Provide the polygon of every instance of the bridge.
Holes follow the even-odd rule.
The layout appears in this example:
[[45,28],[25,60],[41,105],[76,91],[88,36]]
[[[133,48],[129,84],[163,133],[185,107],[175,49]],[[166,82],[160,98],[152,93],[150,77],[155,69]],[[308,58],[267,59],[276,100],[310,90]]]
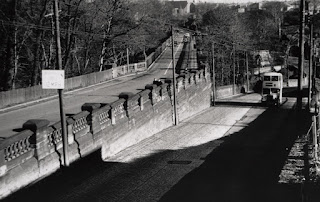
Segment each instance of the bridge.
[[[171,50],[167,48],[149,71],[141,74],[128,76],[80,90],[68,92],[65,97],[66,101],[69,152],[71,163],[70,167],[63,167],[63,161],[61,135],[61,126],[59,122],[57,100],[51,99],[45,102],[23,106],[17,110],[4,111],[0,116],[2,141],[0,143],[0,195],[8,201],[31,199],[35,201],[140,201],[206,201],[227,199],[241,201],[296,201],[306,194],[301,192],[302,179],[308,177],[308,173],[303,172],[308,165],[303,160],[299,175],[286,174],[291,170],[284,165],[290,164],[290,159],[300,159],[304,150],[295,151],[297,142],[303,146],[308,145],[304,137],[308,134],[311,123],[310,112],[294,110],[295,98],[289,96],[280,108],[266,107],[260,105],[260,94],[251,93],[232,95],[232,86],[225,86],[218,89],[216,105],[211,108],[211,79],[207,69],[193,69],[184,74],[177,75],[177,96],[179,125],[173,126],[172,97],[172,88]],[[182,51],[184,46],[181,42],[177,49],[177,56]]]

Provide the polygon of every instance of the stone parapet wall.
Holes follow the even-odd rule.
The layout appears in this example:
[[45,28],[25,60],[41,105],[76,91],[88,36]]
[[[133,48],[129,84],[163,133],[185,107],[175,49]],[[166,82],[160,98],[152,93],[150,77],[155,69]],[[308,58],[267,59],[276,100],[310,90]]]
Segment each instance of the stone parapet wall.
[[[244,86],[235,85],[235,87],[233,91],[233,85],[227,85],[225,86],[220,86],[216,88],[216,96],[214,97],[218,98],[222,98],[232,96],[238,94],[240,94],[244,92],[248,92],[247,91]],[[233,92],[234,90],[236,92]]]
[[[120,151],[173,125],[173,87],[170,79],[165,81],[154,81],[154,83],[146,85],[144,90],[136,94],[128,93],[121,93],[118,100],[112,103],[86,103],[82,105],[80,113],[67,117],[68,156],[70,163],[74,162],[91,153],[97,150],[101,150],[102,159],[109,157]],[[28,120],[23,126],[23,131],[11,137],[0,142],[0,199],[33,182],[51,174],[61,168],[64,161],[61,126],[60,122],[49,126],[49,121],[41,119]],[[194,71],[180,75],[177,79],[176,91],[178,118],[181,121],[209,107],[211,103],[211,84],[209,73],[203,70],[194,70]]]

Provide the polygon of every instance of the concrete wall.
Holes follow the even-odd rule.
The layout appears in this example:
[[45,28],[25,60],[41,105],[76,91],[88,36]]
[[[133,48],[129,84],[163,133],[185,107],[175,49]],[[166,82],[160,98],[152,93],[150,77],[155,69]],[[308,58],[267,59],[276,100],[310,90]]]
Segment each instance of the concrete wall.
[[[164,129],[173,125],[173,87],[170,80],[165,81],[156,81],[152,84],[146,85],[144,90],[136,94],[126,93],[121,93],[118,100],[110,104],[90,103],[86,103],[81,107],[82,111],[77,114],[67,118],[67,124],[69,159],[71,163],[101,148],[102,158],[110,156]],[[62,165],[63,160],[61,126],[60,122],[49,126],[49,121],[41,119],[27,121],[23,126],[23,131],[10,138],[0,141],[0,199],[37,180],[51,174],[59,169]],[[210,107],[211,85],[209,73],[204,70],[198,70],[191,73],[180,75],[177,79],[177,86],[176,84],[178,119],[181,121],[209,107]]]
[[124,75],[136,73],[140,72],[145,71],[148,69],[146,63],[147,62],[141,62],[139,63],[129,64],[129,66],[127,65],[118,66],[113,68],[112,71],[113,78],[119,77]]
[[[298,79],[289,79],[288,82],[289,80],[288,85],[288,87],[297,87],[298,85]],[[302,81],[302,85],[304,86],[308,85],[308,79],[306,76]]]
[[234,91],[236,92],[233,92],[233,85],[228,85],[224,86],[220,86],[216,88],[216,96],[214,97],[218,98],[222,98],[227,97],[234,95],[236,95],[244,92],[241,91],[247,92],[246,87],[244,86],[237,86],[236,84]]
[[[167,41],[160,45],[156,50],[147,57],[145,62],[135,63],[129,65],[118,66],[108,70],[102,71],[65,79],[65,90],[71,90],[79,88],[85,87],[106,81],[122,76],[135,73],[146,71],[155,60],[159,57],[161,53],[165,50]],[[55,95],[57,95],[57,90],[46,89],[42,89],[41,85],[31,87],[11,90],[9,91],[4,91],[0,92],[0,108],[2,108],[17,104],[39,99]]]

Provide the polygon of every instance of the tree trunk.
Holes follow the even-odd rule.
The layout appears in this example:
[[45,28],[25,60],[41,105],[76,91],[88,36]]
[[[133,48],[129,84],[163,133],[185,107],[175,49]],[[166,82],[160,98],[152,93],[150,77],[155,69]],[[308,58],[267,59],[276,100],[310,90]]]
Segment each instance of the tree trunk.
[[37,30],[36,40],[35,44],[36,43],[35,47],[34,52],[33,69],[32,67],[33,73],[32,71],[31,85],[34,86],[38,84],[39,69],[40,61],[40,53],[41,39],[43,31],[39,30]]
[[[6,51],[5,68],[4,75],[3,90],[10,90],[14,87],[13,82],[14,84],[15,73],[15,69],[17,66],[15,58],[16,52],[16,45],[15,41],[16,31],[16,26],[10,26],[9,29],[6,42]],[[10,8],[12,8],[12,9],[9,13],[9,17],[10,19],[13,23],[14,24],[16,20],[16,4],[17,4],[16,0],[12,0],[10,3]]]
[[[39,76],[40,58],[41,52],[40,54],[41,44],[41,39],[43,34],[43,30],[37,29],[36,32],[36,39],[35,43],[36,43],[34,50],[34,55],[32,69],[31,85],[33,86],[38,84]],[[48,0],[46,0],[45,2],[44,0],[43,7],[41,13],[39,17],[38,24],[39,27],[42,27],[45,16],[45,15],[47,8]]]
[[15,64],[14,55],[14,48],[12,36],[8,36],[6,46],[7,44],[6,51],[6,59],[4,75],[4,81],[3,85],[4,85],[3,89],[6,90],[11,90],[12,88],[12,83],[14,75],[14,62]]

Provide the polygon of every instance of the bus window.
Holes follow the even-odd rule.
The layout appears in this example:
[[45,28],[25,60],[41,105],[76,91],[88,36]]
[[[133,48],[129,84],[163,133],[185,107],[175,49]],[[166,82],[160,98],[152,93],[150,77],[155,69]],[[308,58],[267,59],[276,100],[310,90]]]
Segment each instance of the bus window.
[[264,76],[264,81],[270,81],[270,76]]
[[277,88],[271,88],[271,92],[274,93],[278,93],[279,91],[279,89]]
[[278,76],[272,76],[272,81],[278,81]]
[[268,88],[263,88],[263,94],[270,94],[270,89]]

